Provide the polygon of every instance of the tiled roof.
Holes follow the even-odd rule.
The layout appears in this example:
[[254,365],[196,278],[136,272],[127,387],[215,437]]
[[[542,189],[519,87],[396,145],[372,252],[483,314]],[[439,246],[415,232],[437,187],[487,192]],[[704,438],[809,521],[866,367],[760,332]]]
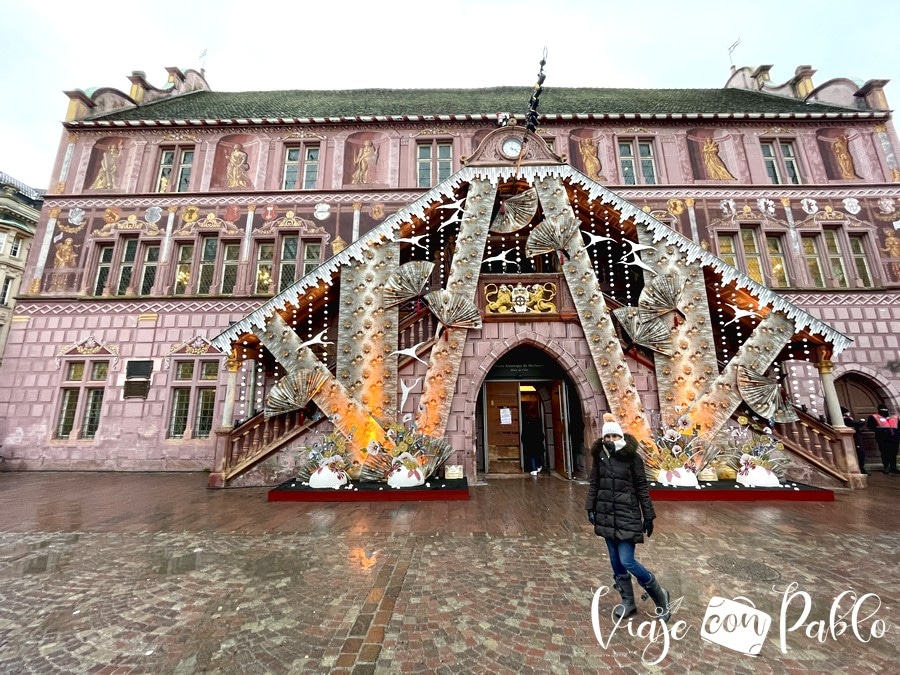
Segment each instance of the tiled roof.
[[[99,120],[161,120],[356,117],[372,116],[491,115],[505,111],[524,118],[531,90],[523,87],[498,87],[479,89],[367,89],[345,90],[225,92],[200,91],[157,101],[134,109],[119,111],[95,118]],[[614,89],[545,87],[540,100],[541,115],[603,114],[725,114],[758,113],[804,114],[811,113],[851,113],[860,111],[839,106],[805,103],[799,100],[733,88],[713,89]]]
[[0,170],[0,185],[8,185],[14,188],[20,193],[32,200],[37,201],[42,199],[46,191],[33,188],[5,173]]

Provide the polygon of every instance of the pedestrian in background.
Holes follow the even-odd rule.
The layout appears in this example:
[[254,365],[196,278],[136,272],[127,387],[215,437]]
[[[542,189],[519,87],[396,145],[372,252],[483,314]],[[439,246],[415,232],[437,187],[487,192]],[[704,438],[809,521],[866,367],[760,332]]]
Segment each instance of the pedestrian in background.
[[614,576],[614,586],[621,595],[622,603],[613,610],[616,619],[627,617],[637,611],[631,577],[633,575],[656,605],[656,615],[664,621],[670,619],[669,594],[658,582],[654,575],[635,559],[635,545],[644,541],[644,533],[651,537],[655,512],[650,498],[644,463],[638,451],[637,441],[633,436],[624,434],[621,427],[611,414],[606,413],[600,438],[592,446],[593,463],[586,505],[589,521],[594,527],[595,534],[605,539]]
[[890,417],[889,408],[884,404],[880,404],[877,413],[871,415],[867,418],[866,427],[874,432],[882,460],[884,474],[892,473],[896,474],[900,473],[897,467],[898,444],[900,444],[900,437],[898,427],[898,419],[896,415]]

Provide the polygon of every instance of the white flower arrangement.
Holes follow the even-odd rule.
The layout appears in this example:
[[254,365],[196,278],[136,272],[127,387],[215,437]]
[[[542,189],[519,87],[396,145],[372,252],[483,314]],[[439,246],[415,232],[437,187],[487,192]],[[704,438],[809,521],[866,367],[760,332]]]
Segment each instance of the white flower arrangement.
[[737,418],[738,426],[730,428],[729,453],[727,459],[728,465],[737,471],[737,482],[750,486],[778,486],[784,479],[785,468],[790,464],[790,459],[784,452],[784,445],[773,438],[771,428],[754,425],[745,415]]

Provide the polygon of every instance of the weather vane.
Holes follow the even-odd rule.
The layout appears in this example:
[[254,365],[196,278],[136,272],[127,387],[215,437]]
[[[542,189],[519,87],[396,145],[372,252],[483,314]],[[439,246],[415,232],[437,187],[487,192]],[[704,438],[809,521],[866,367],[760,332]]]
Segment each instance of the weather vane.
[[542,86],[546,76],[543,69],[546,63],[547,55],[547,48],[545,47],[543,52],[543,56],[540,62],[540,68],[535,86],[529,102],[529,109],[526,118],[526,127],[530,132],[535,132],[538,124],[538,116],[537,109],[539,104],[539,100],[542,90]]
[[732,55],[735,50],[738,46],[741,41],[740,35],[737,40],[733,44],[729,46],[728,51],[729,58],[731,66],[734,66]]

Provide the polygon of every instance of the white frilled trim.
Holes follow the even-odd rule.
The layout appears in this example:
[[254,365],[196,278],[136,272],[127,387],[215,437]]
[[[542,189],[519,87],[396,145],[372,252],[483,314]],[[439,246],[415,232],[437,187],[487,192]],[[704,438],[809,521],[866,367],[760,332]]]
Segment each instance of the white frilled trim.
[[645,225],[652,234],[654,243],[662,241],[675,246],[684,253],[689,263],[699,260],[703,266],[709,266],[721,276],[724,283],[734,282],[738,288],[745,288],[758,299],[759,304],[783,313],[794,323],[795,331],[807,330],[821,336],[833,344],[833,357],[852,344],[850,338],[812,316],[773,291],[758,283],[600,184],[593,181],[573,167],[562,164],[554,165],[516,167],[512,165],[491,167],[465,167],[364,235],[310,273],[211,340],[223,353],[230,351],[232,343],[253,327],[264,328],[266,318],[276,311],[285,309],[288,304],[296,305],[306,292],[322,283],[331,285],[342,266],[353,260],[362,262],[364,250],[385,240],[393,241],[401,226],[415,217],[424,220],[426,209],[437,202],[456,199],[455,190],[477,178],[486,180],[495,185],[504,180],[519,177],[531,183],[549,177],[560,178],[581,186],[587,192],[589,199],[609,204],[620,213],[623,220],[631,220]]

